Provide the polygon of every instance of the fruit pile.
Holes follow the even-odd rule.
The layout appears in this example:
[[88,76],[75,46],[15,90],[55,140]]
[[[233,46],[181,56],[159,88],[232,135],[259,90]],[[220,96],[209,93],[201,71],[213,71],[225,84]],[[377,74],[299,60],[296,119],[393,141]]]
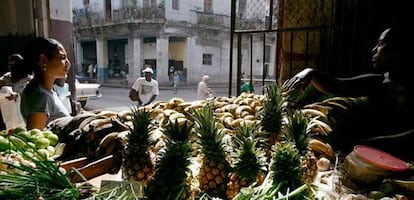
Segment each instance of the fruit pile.
[[47,158],[51,158],[51,157],[55,156],[56,150],[55,148],[59,140],[59,135],[55,134],[49,130],[42,131],[38,129],[34,129],[28,130],[24,127],[20,126],[13,129],[5,130],[0,131],[0,151],[15,150],[19,148],[25,151],[30,155],[33,155],[33,151],[37,151]]
[[[123,179],[127,181],[138,181],[142,183],[142,194],[148,199],[231,199],[235,200],[254,199],[342,199],[366,196],[368,192],[361,194],[342,185],[346,175],[342,169],[342,155],[327,142],[327,138],[340,123],[345,122],[351,109],[365,106],[366,98],[325,97],[311,103],[295,98],[296,107],[291,106],[292,96],[286,96],[277,85],[269,85],[265,95],[246,93],[232,97],[216,97],[211,99],[186,102],[179,98],[172,98],[169,102],[157,101],[150,105],[134,108],[120,112],[102,111],[94,113],[85,113],[69,118],[61,118],[49,123],[46,131],[26,130],[21,127],[2,133],[6,149],[24,149],[12,146],[25,147],[18,139],[23,140],[26,144],[42,154],[58,142],[67,144],[62,154],[58,154],[58,160],[75,159],[85,155],[94,164],[103,159],[110,164],[96,165],[82,161],[77,164],[87,179],[94,177],[89,172],[115,173],[121,170]],[[385,194],[390,198],[405,197],[401,188]],[[102,198],[106,194],[125,194],[121,191],[107,191],[96,195]],[[105,159],[109,154],[112,159]]]

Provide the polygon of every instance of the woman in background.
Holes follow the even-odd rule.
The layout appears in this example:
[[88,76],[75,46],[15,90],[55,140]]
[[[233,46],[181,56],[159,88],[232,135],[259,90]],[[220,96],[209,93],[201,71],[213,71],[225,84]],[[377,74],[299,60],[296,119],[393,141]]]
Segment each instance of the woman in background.
[[212,92],[211,88],[208,87],[209,76],[208,75],[204,75],[202,78],[202,79],[198,84],[198,99],[202,100],[206,100],[208,98],[212,97]]

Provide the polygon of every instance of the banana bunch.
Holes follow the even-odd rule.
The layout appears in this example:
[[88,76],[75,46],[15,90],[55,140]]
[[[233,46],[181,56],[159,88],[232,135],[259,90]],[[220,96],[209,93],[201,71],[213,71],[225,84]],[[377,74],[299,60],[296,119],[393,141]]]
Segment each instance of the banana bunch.
[[309,149],[317,154],[314,154],[318,157],[325,157],[331,160],[334,160],[335,156],[335,153],[333,149],[329,144],[318,139],[311,139],[308,144]]
[[301,110],[310,120],[309,128],[313,131],[312,132],[318,135],[323,135],[325,136],[332,132],[332,127],[337,122],[341,121],[340,117],[348,115],[353,111],[351,110],[360,106],[364,106],[367,101],[367,97],[333,97],[328,99],[310,104],[305,105]]
[[[99,158],[107,155],[114,151],[114,141],[110,142],[112,138],[114,138],[117,133],[128,130],[128,126],[122,122],[118,114],[111,111],[102,111],[98,113],[87,112],[70,118],[60,118],[48,124],[48,128],[54,132],[59,133],[60,142],[67,144],[64,151],[59,159],[73,158],[81,155],[93,159]],[[122,142],[116,142],[118,148]]]

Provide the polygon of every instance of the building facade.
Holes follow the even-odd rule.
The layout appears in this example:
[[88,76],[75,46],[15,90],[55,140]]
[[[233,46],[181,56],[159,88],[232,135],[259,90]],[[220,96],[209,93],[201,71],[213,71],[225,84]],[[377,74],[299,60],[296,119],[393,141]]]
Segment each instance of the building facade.
[[[95,0],[73,0],[73,19],[78,73],[86,73],[88,64],[96,64],[98,70],[96,75],[99,82],[129,78],[128,84],[132,84],[135,79],[141,75],[141,70],[148,65],[154,69],[154,76],[161,85],[166,85],[170,82],[168,70],[172,66],[181,73],[181,81],[190,84],[196,84],[204,74],[208,74],[212,83],[227,83],[229,78],[230,28],[230,1],[206,0],[112,0],[99,1]],[[256,69],[261,71],[261,66]],[[247,51],[245,55],[250,55]]]
[[[72,1],[62,0],[21,0],[17,1],[13,0],[2,0],[0,3],[0,44],[1,48],[0,53],[1,67],[6,68],[7,57],[11,54],[16,53],[22,53],[23,48],[30,39],[36,36],[48,37],[56,39],[62,43],[66,50],[70,61],[72,62],[72,65],[76,66],[75,59],[73,36],[72,18],[71,6],[72,8]],[[68,81],[72,92],[75,91],[74,82],[74,76],[76,69],[71,68],[68,75]],[[0,69],[3,71],[6,69]]]

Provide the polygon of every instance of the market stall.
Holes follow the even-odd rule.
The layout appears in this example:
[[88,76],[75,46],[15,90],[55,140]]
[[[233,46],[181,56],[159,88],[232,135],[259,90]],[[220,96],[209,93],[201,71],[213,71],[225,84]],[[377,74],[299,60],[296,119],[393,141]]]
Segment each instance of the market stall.
[[[37,199],[41,197],[53,199],[61,199],[108,198],[116,196],[121,199],[228,199],[379,199],[385,197],[393,199],[413,199],[414,176],[411,164],[384,152],[365,146],[356,146],[351,153],[345,153],[333,148],[327,140],[334,130],[335,117],[342,116],[334,114],[349,112],[354,105],[364,105],[366,98],[329,97],[308,103],[298,108],[290,107],[290,99],[275,85],[270,85],[265,95],[246,93],[232,97],[214,97],[210,99],[185,102],[179,98],[173,98],[167,102],[159,101],[147,106],[134,108],[117,113],[108,111],[86,112],[73,117],[57,119],[49,124],[46,130],[27,130],[22,127],[1,131],[0,139],[1,155],[0,176],[3,181],[0,185],[0,198],[13,194],[12,199],[19,199],[24,194]],[[35,182],[45,187],[33,188],[28,182]],[[13,178],[17,174],[22,174],[19,179]]]

